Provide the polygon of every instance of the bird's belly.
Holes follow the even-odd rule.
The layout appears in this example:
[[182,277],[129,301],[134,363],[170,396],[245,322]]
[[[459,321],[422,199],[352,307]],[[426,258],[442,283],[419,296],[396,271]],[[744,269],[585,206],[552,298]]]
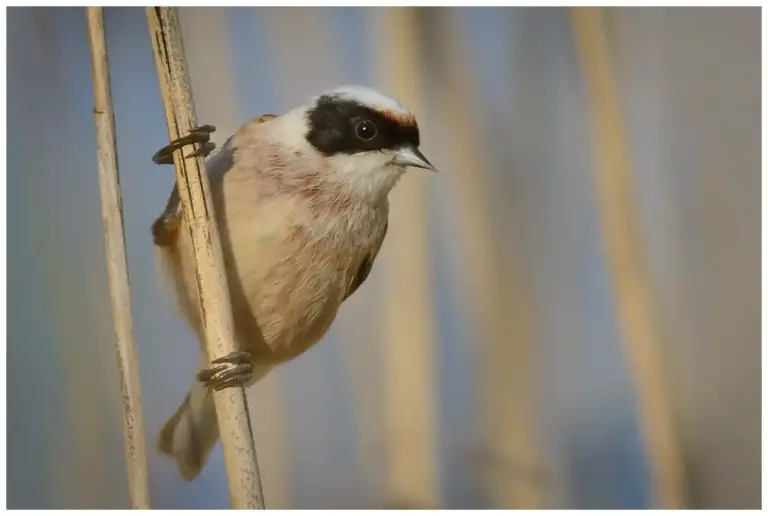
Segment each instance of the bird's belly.
[[322,249],[287,245],[285,241],[271,245],[262,241],[260,246],[253,246],[253,252],[235,249],[235,266],[231,267],[230,290],[235,320],[235,327],[241,346],[253,353],[258,361],[276,363],[292,359],[301,354],[322,338],[332,324],[343,298],[344,287],[349,276],[345,262],[337,253],[326,252]]
[[[361,245],[374,231],[363,225],[359,235],[343,230],[347,225],[346,219],[325,219],[318,230],[316,219],[301,214],[296,204],[277,197],[254,208],[253,203],[239,204],[233,201],[217,206],[222,246],[238,346],[252,353],[257,362],[278,364],[301,354],[323,337],[331,325],[368,246]],[[178,247],[165,252],[166,263],[176,286],[178,300],[187,319],[203,340],[199,316],[197,282],[191,243],[186,228],[182,227]]]

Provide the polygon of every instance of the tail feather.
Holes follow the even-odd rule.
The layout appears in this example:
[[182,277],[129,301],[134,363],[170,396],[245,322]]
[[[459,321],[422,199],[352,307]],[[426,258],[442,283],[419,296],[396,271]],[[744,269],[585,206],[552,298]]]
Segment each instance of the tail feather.
[[[212,392],[195,378],[190,391],[175,412],[167,421],[162,428],[159,436],[158,447],[160,451],[176,460],[180,473],[185,480],[190,481],[195,479],[199,475],[219,437],[219,431]],[[206,360],[204,354],[200,360]]]
[[[181,404],[163,426],[159,434],[158,445],[159,450],[176,461],[181,475],[186,481],[192,481],[200,474],[219,438],[219,430],[212,390],[208,388],[195,376],[189,392]],[[270,365],[261,365],[254,368],[250,385],[264,377],[274,367]],[[200,370],[208,366],[208,361],[205,353],[201,351],[199,366]]]

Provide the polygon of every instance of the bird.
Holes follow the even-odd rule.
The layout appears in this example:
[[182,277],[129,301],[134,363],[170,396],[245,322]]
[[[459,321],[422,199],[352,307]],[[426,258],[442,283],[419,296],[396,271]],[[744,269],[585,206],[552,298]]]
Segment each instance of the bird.
[[250,387],[275,367],[298,357],[320,340],[329,329],[343,302],[355,293],[368,278],[388,230],[389,194],[409,167],[437,171],[420,150],[420,131],[414,114],[393,97],[371,87],[352,85],[332,88],[301,102],[280,115],[259,115],[241,126],[216,153],[210,138],[216,127],[204,124],[159,150],[152,158],[157,165],[173,164],[173,153],[191,145],[196,149],[188,156],[203,156],[221,245],[233,316],[236,351],[208,363],[191,238],[176,185],[173,189],[162,213],[152,225],[153,242],[159,251],[161,270],[171,285],[180,312],[199,339],[198,371],[185,398],[160,429],[158,450],[176,461],[181,476],[189,482],[199,476],[220,436],[211,391],[236,386]]

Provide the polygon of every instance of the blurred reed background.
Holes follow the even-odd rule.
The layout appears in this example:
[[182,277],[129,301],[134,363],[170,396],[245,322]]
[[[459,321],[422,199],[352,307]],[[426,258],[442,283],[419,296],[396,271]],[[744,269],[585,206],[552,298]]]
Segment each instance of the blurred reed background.
[[[589,37],[568,8],[180,8],[199,121],[216,125],[218,145],[239,125],[257,114],[281,112],[308,96],[341,83],[361,83],[384,89],[411,107],[420,119],[424,151],[442,173],[411,172],[396,188],[388,240],[367,284],[346,303],[324,342],[256,385],[248,394],[267,502],[270,508],[494,507],[642,508],[655,506],[661,493],[697,509],[760,507],[760,12],[758,8],[600,8],[610,60],[590,63]],[[90,61],[84,8],[8,8],[8,507],[13,508],[127,508],[118,382],[100,217]],[[173,299],[159,282],[149,230],[173,183],[173,169],[153,166],[149,157],[168,140],[143,8],[105,9],[134,316],[148,438],[153,446],[159,427],[184,396],[196,362],[194,337],[174,311]],[[229,502],[220,446],[199,479],[188,485],[152,446],[149,458],[153,508],[224,508]],[[622,283],[624,263],[608,251],[630,235],[641,283]],[[630,173],[632,205],[611,206],[610,180]],[[649,316],[644,348],[627,306]],[[622,284],[645,291],[648,304],[629,305]],[[616,80],[616,98],[595,85],[610,74]],[[607,207],[636,220],[638,228],[618,225]],[[660,363],[664,378],[654,379],[639,361]],[[668,429],[658,425],[657,415],[670,415]]]

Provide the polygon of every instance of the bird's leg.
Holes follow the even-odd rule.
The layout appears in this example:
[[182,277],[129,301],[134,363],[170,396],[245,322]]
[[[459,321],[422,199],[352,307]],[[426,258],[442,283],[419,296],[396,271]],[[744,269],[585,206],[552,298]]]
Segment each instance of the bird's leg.
[[215,359],[212,363],[212,367],[199,372],[197,378],[207,386],[217,391],[234,386],[244,386],[251,380],[253,370],[252,357],[251,353],[243,351],[235,351],[225,356]]
[[154,154],[153,158],[153,162],[159,165],[173,164],[173,152],[187,145],[198,144],[198,149],[186,156],[187,158],[198,156],[208,156],[216,147],[215,143],[210,142],[210,134],[215,132],[216,128],[212,125],[204,125],[190,130],[190,134],[172,141],[170,144],[164,147]]

